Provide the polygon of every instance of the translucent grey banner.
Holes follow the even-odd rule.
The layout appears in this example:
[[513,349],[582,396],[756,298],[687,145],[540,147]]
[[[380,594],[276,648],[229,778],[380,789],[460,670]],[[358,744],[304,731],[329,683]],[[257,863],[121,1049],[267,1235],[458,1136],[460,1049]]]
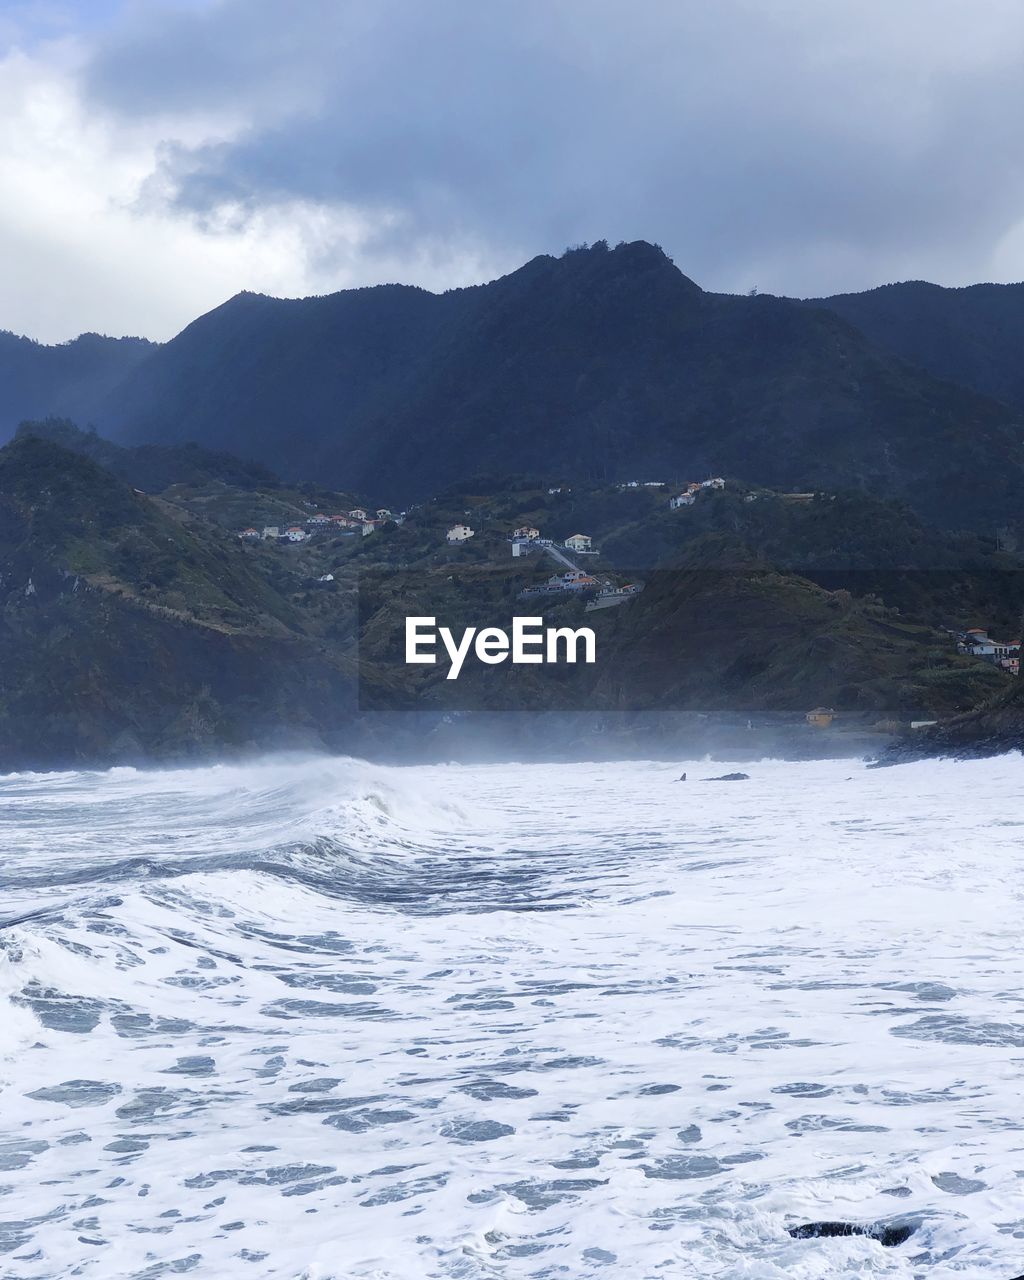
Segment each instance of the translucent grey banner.
[[752,722],[780,717],[823,733],[855,727],[917,724],[955,715],[1012,686],[1018,669],[1024,570],[880,570],[782,571],[755,564],[749,567],[647,570],[606,575],[499,569],[485,565],[424,571],[369,571],[360,576],[358,690],[361,711],[614,712],[678,711]]

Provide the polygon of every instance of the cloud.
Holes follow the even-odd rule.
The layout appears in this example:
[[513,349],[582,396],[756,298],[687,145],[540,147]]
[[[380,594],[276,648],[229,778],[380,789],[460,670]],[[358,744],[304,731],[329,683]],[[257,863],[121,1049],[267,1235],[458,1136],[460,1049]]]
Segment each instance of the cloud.
[[464,245],[456,257],[446,246],[407,245],[398,256],[379,250],[368,256],[366,246],[388,224],[388,211],[309,199],[300,192],[281,190],[272,201],[234,203],[222,196],[199,216],[185,215],[164,190],[167,158],[177,148],[199,147],[210,135],[228,139],[243,126],[234,102],[226,110],[138,112],[98,111],[82,90],[89,46],[64,35],[28,47],[13,45],[0,60],[0,242],[5,265],[0,327],[50,342],[64,341],[85,330],[167,339],[196,317],[243,289],[290,296],[413,276],[429,288],[473,282],[494,273],[495,263]]
[[65,340],[83,329],[168,337],[198,312],[224,300],[247,278],[284,291],[307,284],[302,247],[284,208],[273,209],[227,236],[202,231],[192,220],[138,208],[138,192],[158,163],[159,140],[138,127],[122,128],[90,118],[76,94],[74,68],[41,60],[15,50],[0,62],[0,167],[5,195],[0,200],[0,239],[4,260],[4,302],[0,325],[49,341]]
[[[759,0],[493,0],[479,6],[456,0],[311,0],[289,7],[272,0],[218,0],[206,3],[128,6],[61,61],[52,47],[32,56],[63,108],[75,155],[61,155],[37,120],[38,87],[15,96],[15,128],[36,150],[21,172],[35,195],[28,218],[63,248],[60,260],[80,286],[68,314],[81,315],[92,273],[75,267],[75,259],[97,253],[113,293],[102,314],[124,315],[146,277],[160,294],[138,312],[164,327],[239,287],[306,293],[394,278],[435,287],[485,278],[535,254],[598,238],[656,240],[704,287],[816,294],[922,275],[945,283],[1024,276],[1024,172],[1017,135],[1024,102],[1020,75],[1024,12],[1015,0],[983,0],[971,7],[952,0],[778,0],[769,7]],[[57,234],[54,210],[72,198],[90,209],[75,233]]]

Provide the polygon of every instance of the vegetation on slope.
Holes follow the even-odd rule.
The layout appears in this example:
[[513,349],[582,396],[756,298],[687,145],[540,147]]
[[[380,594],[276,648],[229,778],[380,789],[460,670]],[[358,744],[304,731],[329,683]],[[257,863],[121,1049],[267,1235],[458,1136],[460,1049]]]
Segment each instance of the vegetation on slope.
[[234,539],[162,501],[137,493],[88,459],[28,435],[0,452],[0,767],[172,756],[252,742],[315,740],[345,722],[353,703],[351,662],[324,652],[285,597],[248,561]]
[[1024,284],[980,284],[959,288],[944,288],[921,280],[883,286],[857,294],[847,294],[809,301],[806,305],[826,307],[860,329],[872,342],[942,379],[955,382],[1024,410],[1024,366],[1020,354],[1024,344]]
[[83,334],[72,341],[49,346],[7,331],[0,331],[0,443],[7,440],[21,421],[51,414],[72,414],[87,422],[102,402],[120,386],[131,372],[156,350],[156,345],[142,338],[111,338],[92,333]]
[[[982,536],[945,533],[926,526],[909,508],[857,494],[824,493],[807,503],[730,479],[724,492],[704,491],[692,507],[669,512],[670,486],[627,489],[581,483],[554,485],[526,476],[482,477],[455,485],[369,537],[338,528],[299,546],[239,542],[239,524],[302,522],[311,510],[346,510],[357,499],[312,485],[233,485],[206,469],[152,497],[132,488],[91,459],[28,431],[0,454],[0,764],[137,758],[298,741],[343,744],[366,727],[355,701],[355,676],[362,675],[364,706],[414,708],[441,714],[455,705],[507,709],[646,709],[792,715],[821,702],[861,721],[955,714],[1004,690],[1010,678],[988,665],[958,656],[946,627],[1013,626],[1020,606],[1019,561]],[[455,687],[444,679],[445,667],[409,668],[403,662],[404,617],[434,614],[447,627],[502,626],[525,612],[557,625],[592,625],[599,636],[596,668],[469,668]],[[579,598],[518,599],[518,592],[560,570],[544,553],[513,561],[507,534],[525,522],[560,541],[574,531],[591,532],[602,550],[586,566],[615,582],[639,576],[647,587],[637,601],[617,609],[585,614]],[[464,519],[478,531],[466,546],[448,547],[444,531]],[[99,441],[88,447],[123,468],[117,447]]]
[[975,392],[937,379],[880,349],[834,312],[771,297],[727,298],[706,294],[654,246],[639,242],[609,249],[605,244],[537,260],[490,284],[439,295],[393,285],[288,302],[244,293],[194,323],[136,367],[108,398],[97,424],[130,442],[180,443],[190,439],[259,460],[294,481],[319,479],[334,487],[389,492],[403,505],[479,470],[560,472],[594,480],[617,480],[640,472],[725,472],[753,477],[768,485],[854,488],[902,498],[938,524],[987,528],[1020,509],[1024,497],[1022,414]]

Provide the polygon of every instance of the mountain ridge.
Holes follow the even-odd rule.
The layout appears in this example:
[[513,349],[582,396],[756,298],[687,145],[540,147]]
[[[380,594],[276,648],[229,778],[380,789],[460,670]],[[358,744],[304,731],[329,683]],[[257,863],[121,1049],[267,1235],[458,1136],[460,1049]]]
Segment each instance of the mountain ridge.
[[[0,330],[0,443],[12,433],[21,420],[53,414],[59,416],[74,415],[86,419],[136,365],[160,346],[140,337],[112,337],[88,331],[65,343],[48,345],[8,330]],[[45,413],[40,412],[41,405],[46,405]]]
[[[852,469],[855,484],[899,496],[916,492],[930,517],[946,508],[962,519],[977,519],[962,484],[944,493],[956,474],[970,474],[976,445],[1002,485],[1020,474],[1021,423],[996,403],[930,379],[877,350],[835,314],[768,297],[721,299],[702,291],[654,247],[642,244],[538,258],[493,283],[440,295],[389,287],[283,304],[247,296],[197,321],[127,379],[107,428],[121,441],[195,439],[253,457],[286,474],[316,473],[354,489],[378,488],[386,476],[403,500],[413,499],[473,470],[543,470],[617,479],[636,469],[730,470],[797,487],[828,485]],[[946,475],[936,475],[930,454],[935,433],[945,436]]]
[[956,287],[939,286],[926,281],[908,281],[879,286],[863,292],[802,300],[804,305],[825,307],[844,317],[876,344],[899,355],[936,376],[968,386],[1020,408],[1024,408],[1024,363],[1019,354],[1024,346],[1024,283],[981,283]]
[[242,291],[139,359],[81,415],[120,443],[178,445],[190,440],[256,460],[290,480],[321,478],[337,489],[389,491],[401,501],[413,501],[478,471],[576,475],[597,481],[716,471],[790,488],[852,487],[908,501],[930,521],[989,530],[1024,507],[1024,409],[914,364],[875,324],[856,325],[844,300],[724,296],[703,291],[656,246],[638,241],[610,248],[603,242],[532,260],[495,281],[435,294],[414,286],[390,284],[293,300]]

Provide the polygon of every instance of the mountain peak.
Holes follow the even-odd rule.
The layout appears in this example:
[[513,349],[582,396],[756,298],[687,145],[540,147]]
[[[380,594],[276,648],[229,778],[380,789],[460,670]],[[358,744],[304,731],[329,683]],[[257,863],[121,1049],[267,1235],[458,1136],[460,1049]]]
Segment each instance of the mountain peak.
[[677,268],[673,261],[659,245],[644,240],[622,241],[611,248],[606,240],[600,240],[593,243],[568,247],[559,260],[563,262],[579,262],[598,267],[605,265],[615,272],[629,271],[638,273],[666,271],[681,279],[696,292],[702,292],[699,286]]
[[557,289],[562,281],[595,293],[612,292],[638,284],[645,289],[653,285],[678,295],[703,296],[703,290],[691,279],[683,274],[660,246],[643,240],[620,243],[611,248],[605,239],[593,243],[570,246],[559,256],[545,254],[536,256],[521,267],[491,284],[476,286],[473,292],[500,289],[514,283],[521,286],[537,283]]

